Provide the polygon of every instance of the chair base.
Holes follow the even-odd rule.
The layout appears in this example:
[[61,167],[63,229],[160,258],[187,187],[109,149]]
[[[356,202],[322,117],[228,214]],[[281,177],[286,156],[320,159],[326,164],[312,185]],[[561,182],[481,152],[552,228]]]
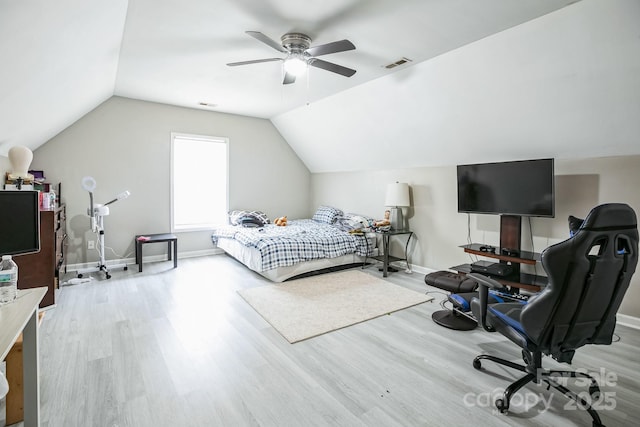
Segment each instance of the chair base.
[[455,330],[467,331],[475,329],[477,326],[477,322],[464,315],[452,310],[445,309],[437,311],[432,314],[432,320],[437,324],[444,327]]
[[523,358],[527,366],[520,365],[504,359],[489,355],[480,355],[473,359],[473,367],[478,370],[482,368],[481,360],[489,360],[494,362],[526,373],[526,375],[512,383],[506,388],[502,398],[497,398],[495,402],[496,408],[505,415],[508,411],[512,397],[517,391],[530,382],[538,383],[542,381],[546,383],[548,387],[552,387],[564,394],[567,397],[578,403],[578,407],[584,408],[593,419],[592,427],[605,427],[602,422],[598,414],[591,404],[564,386],[553,377],[566,378],[566,377],[577,378],[588,378],[590,381],[589,391],[592,401],[598,400],[600,396],[600,390],[596,380],[591,376],[585,373],[573,371],[551,370],[544,370],[541,365],[541,353],[537,352],[531,353],[523,349]]

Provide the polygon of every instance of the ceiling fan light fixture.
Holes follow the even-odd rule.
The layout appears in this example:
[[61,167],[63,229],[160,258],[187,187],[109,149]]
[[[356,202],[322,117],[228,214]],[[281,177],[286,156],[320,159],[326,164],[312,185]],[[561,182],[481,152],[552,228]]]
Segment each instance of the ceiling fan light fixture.
[[306,72],[307,68],[307,61],[302,54],[298,54],[292,53],[284,61],[283,66],[285,73],[291,74],[297,77],[302,75]]

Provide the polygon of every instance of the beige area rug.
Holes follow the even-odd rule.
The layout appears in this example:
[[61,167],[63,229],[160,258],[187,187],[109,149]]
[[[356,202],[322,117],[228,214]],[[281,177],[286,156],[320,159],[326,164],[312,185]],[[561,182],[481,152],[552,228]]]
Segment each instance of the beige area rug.
[[381,316],[396,311],[432,300],[433,297],[398,286],[357,270],[344,271],[319,275],[287,282],[237,291],[260,315],[291,343],[297,342]]

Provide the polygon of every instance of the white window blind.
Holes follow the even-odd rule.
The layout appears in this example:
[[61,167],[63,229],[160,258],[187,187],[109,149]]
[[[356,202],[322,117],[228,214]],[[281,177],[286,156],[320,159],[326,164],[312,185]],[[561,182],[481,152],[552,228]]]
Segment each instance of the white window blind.
[[171,165],[172,197],[172,231],[198,230],[211,228],[214,224],[223,224],[227,222],[226,218],[228,202],[228,142],[226,138],[191,135],[172,133]]

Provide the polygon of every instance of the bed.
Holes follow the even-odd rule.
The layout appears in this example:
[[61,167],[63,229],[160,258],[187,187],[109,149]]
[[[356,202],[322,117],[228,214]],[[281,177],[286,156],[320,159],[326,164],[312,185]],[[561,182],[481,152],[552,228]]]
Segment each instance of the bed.
[[212,241],[219,248],[252,270],[274,282],[281,282],[296,276],[315,271],[358,263],[364,263],[367,256],[373,254],[376,244],[375,236],[361,232],[368,218],[351,214],[344,215],[339,209],[321,206],[311,219],[289,220],[286,226],[275,226],[261,211],[232,211],[229,216],[230,224],[217,227],[213,230]]

